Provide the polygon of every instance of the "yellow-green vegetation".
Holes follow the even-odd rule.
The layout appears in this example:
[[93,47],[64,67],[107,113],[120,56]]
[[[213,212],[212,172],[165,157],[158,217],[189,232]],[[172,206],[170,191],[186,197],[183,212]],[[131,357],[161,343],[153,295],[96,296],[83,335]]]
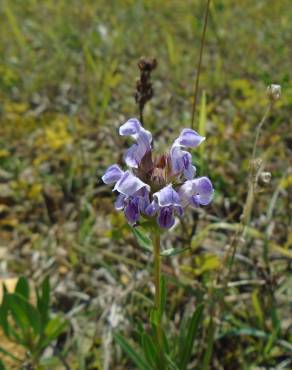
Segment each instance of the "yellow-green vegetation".
[[[55,346],[62,355],[55,368],[122,370],[135,368],[113,340],[116,328],[130,338],[138,336],[134,329],[137,322],[147,322],[152,288],[149,254],[140,248],[123,216],[114,210],[111,190],[101,182],[101,177],[109,163],[121,163],[126,143],[117,134],[118,125],[139,114],[133,98],[138,71],[137,62],[141,56],[155,57],[159,63],[153,74],[154,96],[144,111],[145,127],[153,132],[162,152],[175,139],[182,128],[190,126],[193,93],[205,2],[197,0],[41,0],[1,0],[0,5],[0,277],[27,275],[37,285],[48,273],[51,277],[53,309],[67,315],[71,327]],[[291,61],[292,9],[290,0],[212,0],[200,81],[199,101],[194,128],[208,138],[203,147],[193,153],[198,174],[208,174],[214,184],[215,198],[211,205],[185,216],[172,233],[161,237],[164,248],[189,248],[182,254],[162,260],[162,269],[166,277],[168,289],[167,316],[170,321],[169,330],[175,339],[182,316],[192,311],[198,297],[204,297],[205,304],[203,323],[189,369],[200,369],[208,344],[211,317],[216,325],[210,369],[290,368],[291,364],[291,313],[288,308],[291,297],[291,192],[291,108],[292,104]],[[266,86],[274,82],[282,86],[282,97],[275,104],[261,131],[257,151],[265,171],[272,174],[271,182],[259,183],[252,207],[251,220],[242,234],[240,220],[247,197],[249,169],[256,129],[267,107]],[[231,243],[238,243],[232,269],[228,273],[226,251]],[[5,363],[6,358],[0,351],[0,359]]]

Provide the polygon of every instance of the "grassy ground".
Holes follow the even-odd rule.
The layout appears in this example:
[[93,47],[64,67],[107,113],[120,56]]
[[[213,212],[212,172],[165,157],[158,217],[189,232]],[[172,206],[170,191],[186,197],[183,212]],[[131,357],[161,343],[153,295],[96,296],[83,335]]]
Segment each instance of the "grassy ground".
[[[54,308],[65,312],[71,320],[71,330],[61,343],[73,369],[132,369],[112,339],[112,328],[116,326],[131,337],[136,319],[146,319],[152,287],[150,257],[140,250],[122,216],[113,210],[113,197],[109,188],[103,185],[100,178],[108,164],[121,162],[126,142],[117,135],[117,128],[128,118],[138,114],[133,98],[138,60],[142,55],[157,57],[158,67],[153,76],[155,95],[145,112],[145,124],[154,134],[157,148],[162,151],[167,148],[182,128],[190,126],[192,95],[204,10],[202,1],[121,0],[67,1],[3,0],[0,5],[0,270],[2,277],[25,274],[38,283],[47,272],[51,275],[54,288]],[[233,271],[224,306],[216,313],[217,333],[212,360],[212,369],[229,369],[284,368],[289,368],[291,316],[289,312],[289,292],[291,253],[291,191],[292,176],[289,161],[291,154],[291,59],[292,10],[289,0],[264,0],[237,2],[229,0],[216,0],[212,2],[199,94],[206,93],[206,119],[196,117],[195,129],[206,132],[207,142],[194,156],[199,175],[208,174],[217,192],[213,204],[186,217],[170,236],[163,237],[164,246],[192,246],[191,250],[178,257],[164,260],[163,269],[168,278],[169,290],[168,314],[173,323],[170,330],[175,334],[182,314],[191,310],[200,291],[210,303],[209,288],[221,263],[225,249],[236,229],[245,202],[248,184],[247,176],[256,127],[267,107],[266,86],[270,83],[282,84],[283,96],[276,104],[263,129],[258,148],[266,170],[272,173],[271,183],[260,187],[255,199],[249,231],[238,247]],[[191,369],[198,368],[206,340],[207,312],[205,322]]]

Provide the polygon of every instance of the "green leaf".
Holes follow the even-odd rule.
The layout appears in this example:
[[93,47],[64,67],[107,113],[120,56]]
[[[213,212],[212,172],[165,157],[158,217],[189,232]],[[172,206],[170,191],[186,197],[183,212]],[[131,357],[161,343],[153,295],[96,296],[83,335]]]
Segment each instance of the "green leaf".
[[10,333],[10,328],[8,320],[8,308],[7,293],[5,293],[3,299],[2,303],[0,307],[0,326],[2,327],[3,331],[8,338]]
[[22,345],[25,344],[23,340],[15,330],[10,326],[8,318],[9,310],[9,304],[7,298],[8,293],[6,292],[4,295],[3,299],[2,304],[0,307],[0,328],[1,326],[4,333],[9,339],[14,341]]
[[142,347],[144,351],[145,357],[147,361],[151,366],[156,366],[154,365],[158,364],[159,359],[158,358],[158,354],[155,346],[153,341],[150,336],[145,333],[142,336]]
[[9,304],[9,308],[16,323],[26,336],[31,327],[36,335],[40,333],[40,316],[38,311],[28,302],[21,296],[13,293],[14,294],[7,294],[8,304]]
[[49,319],[49,315],[50,297],[50,286],[49,277],[47,276],[44,280],[41,287],[41,295],[38,290],[36,291],[37,295],[37,307],[41,317],[42,327],[44,327],[47,323]]
[[29,299],[29,285],[28,281],[26,277],[20,277],[18,280],[15,290],[15,294],[16,293],[21,296],[26,300],[28,301]]
[[199,304],[196,309],[189,323],[188,328],[187,334],[185,339],[183,349],[180,360],[180,364],[181,370],[185,370],[186,369],[192,353],[192,350],[195,338],[197,334],[199,326],[202,320],[202,318],[204,306],[203,304]]
[[187,247],[183,248],[171,248],[164,250],[159,254],[164,257],[168,257],[180,254],[184,252],[189,249],[190,249],[190,247]]
[[259,296],[259,290],[257,289],[255,289],[252,294],[252,303],[254,310],[256,318],[257,317],[260,327],[263,328],[264,322],[264,316],[260,301]]
[[168,341],[167,337],[163,328],[161,328],[163,341],[163,347],[165,354],[169,354],[170,352],[169,344]]
[[44,367],[46,368],[44,369],[58,369],[60,365],[60,360],[57,356],[54,356],[46,358],[41,358],[40,361],[40,365]]
[[180,370],[180,369],[174,362],[168,354],[165,354],[165,358],[169,367],[170,370]]
[[143,229],[144,228],[139,227],[131,228],[131,229],[140,247],[149,252],[152,252],[153,248],[152,247],[152,242],[150,238],[148,237]]
[[276,305],[272,305],[271,310],[271,316],[273,327],[273,329],[276,334],[276,336],[280,335],[281,329],[281,322],[280,322],[276,307],[274,306]]
[[4,365],[4,364],[0,358],[0,370],[6,370],[6,369]]
[[48,322],[45,328],[44,333],[44,338],[39,342],[38,346],[42,348],[44,348],[48,345],[60,335],[65,330],[67,325],[68,325],[68,322],[63,320],[58,316],[56,316]]
[[207,348],[204,354],[203,361],[202,370],[209,370],[209,366],[212,355],[214,343],[215,335],[215,329],[216,331],[215,325],[213,319],[213,317],[211,317],[210,320],[208,327],[207,340]]
[[157,326],[157,324],[159,320],[159,314],[160,314],[156,308],[152,308],[150,311],[150,323],[153,325]]
[[142,359],[140,354],[138,354],[123,336],[117,333],[114,333],[114,337],[116,341],[120,346],[122,349],[140,370],[151,370],[151,367]]
[[179,331],[179,335],[175,337],[175,341],[174,345],[178,350],[178,356],[176,356],[180,359],[184,348],[184,344],[186,335],[187,321],[186,315],[183,317],[182,317],[180,326]]

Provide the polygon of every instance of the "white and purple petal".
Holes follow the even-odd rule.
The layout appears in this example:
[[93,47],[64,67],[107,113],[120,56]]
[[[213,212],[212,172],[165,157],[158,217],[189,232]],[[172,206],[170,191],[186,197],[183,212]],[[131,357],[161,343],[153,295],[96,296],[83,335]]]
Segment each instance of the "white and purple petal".
[[144,212],[146,216],[152,217],[153,216],[159,211],[159,206],[156,200],[153,200],[146,208]]
[[193,195],[193,188],[192,181],[188,180],[181,186],[178,193],[179,193],[181,202],[181,205],[184,207],[188,206],[190,202],[190,199]]
[[183,153],[179,146],[172,146],[170,153],[171,163],[171,168],[172,172],[174,175],[178,174],[183,171],[184,167],[183,157]]
[[153,194],[153,198],[157,199],[158,204],[160,207],[173,206],[180,206],[180,196],[173,188],[171,183],[163,188],[159,191]]
[[182,149],[178,146],[173,145],[171,149],[170,155],[171,161],[171,166],[172,174],[175,175],[182,173],[184,174],[185,178],[189,180],[194,178],[196,171],[195,167],[192,164],[192,157],[190,153],[186,151],[180,150]]
[[138,119],[132,118],[120,127],[119,131],[120,135],[125,136],[132,136],[136,140],[136,144],[134,144],[129,148],[125,154],[124,158],[127,165],[134,168],[138,167],[142,159],[147,152],[151,151],[152,135],[150,132],[144,129]]
[[185,207],[188,205],[196,207],[200,205],[208,205],[211,201],[213,197],[214,191],[211,181],[206,177],[203,177],[192,180],[187,180],[181,187],[179,191],[182,206]]
[[214,192],[213,186],[210,180],[206,177],[202,177],[197,179],[196,185],[197,189],[197,193],[199,196],[199,201],[201,205],[207,205],[211,202],[213,198]]
[[113,190],[113,191],[117,191],[124,195],[131,196],[133,195],[141,189],[145,187],[148,191],[150,191],[150,187],[149,185],[145,183],[137,177],[133,175],[130,171],[126,171],[120,179],[116,184]]
[[137,144],[133,144],[126,152],[124,156],[125,163],[130,167],[134,168],[138,168],[139,165],[142,159],[146,152],[145,152],[144,148],[140,146]]
[[195,175],[196,171],[196,169],[192,164],[192,157],[190,153],[185,151],[182,151],[183,169],[184,176],[189,180],[193,179]]
[[113,166],[108,167],[105,173],[102,177],[103,182],[106,184],[111,184],[115,183],[120,180],[120,179],[124,173],[117,164],[111,165]]
[[139,120],[135,118],[131,118],[124,124],[119,128],[119,134],[122,136],[131,136],[136,134],[141,130],[142,126]]
[[126,196],[123,194],[119,194],[117,197],[114,205],[116,210],[120,210],[124,209],[125,205]]
[[179,137],[175,140],[174,145],[177,146],[177,145],[191,148],[195,148],[201,144],[205,139],[205,137],[200,136],[197,132],[191,129],[183,129]]

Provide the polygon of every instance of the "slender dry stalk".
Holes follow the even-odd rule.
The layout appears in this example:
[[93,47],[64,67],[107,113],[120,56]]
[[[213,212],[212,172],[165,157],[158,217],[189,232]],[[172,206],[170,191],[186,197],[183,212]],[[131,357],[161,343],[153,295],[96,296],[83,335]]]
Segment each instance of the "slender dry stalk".
[[[253,147],[252,156],[250,162],[249,172],[248,179],[248,191],[239,226],[237,231],[232,238],[225,256],[224,260],[229,260],[227,265],[229,269],[225,278],[225,283],[227,284],[234,260],[234,257],[239,243],[244,237],[246,228],[249,224],[253,207],[255,194],[258,181],[259,174],[261,170],[261,163],[256,163],[256,153],[258,144],[258,140],[260,135],[261,130],[269,115],[271,111],[273,106],[273,102],[271,100],[265,112],[263,117],[257,126],[255,139]],[[231,258],[229,259],[230,254]]]
[[[223,269],[218,269],[215,279],[209,293],[210,297],[214,296],[215,288],[218,288],[220,280],[223,279],[222,286],[224,298],[228,286],[228,282],[231,272],[237,248],[239,244],[244,237],[246,226],[248,226],[253,206],[255,193],[259,175],[261,170],[261,165],[256,165],[256,154],[260,132],[272,109],[273,105],[273,101],[271,99],[262,119],[257,126],[256,133],[249,170],[248,181],[248,191],[245,204],[238,229],[233,236],[225,254],[222,264]],[[211,359],[214,339],[216,328],[215,329],[214,318],[217,316],[219,307],[213,302],[211,305],[209,313],[210,315],[210,319],[207,330],[208,349],[205,354],[203,362],[203,370],[207,370]],[[227,265],[227,272],[224,274],[223,268]],[[223,303],[222,299],[220,299],[219,304]]]
[[200,47],[198,64],[197,69],[194,92],[194,100],[193,98],[192,112],[191,127],[193,130],[194,126],[194,122],[197,100],[198,93],[199,81],[201,70],[203,51],[205,43],[205,38],[208,20],[210,4],[211,0],[207,0],[205,15],[203,29],[201,37]]
[[159,232],[155,229],[152,236],[153,241],[154,257],[154,272],[155,294],[155,307],[158,313],[158,320],[156,324],[157,326],[157,340],[159,348],[158,347],[160,366],[161,370],[165,369],[164,368],[164,361],[163,344],[162,329],[161,325],[162,325],[161,321],[162,317],[161,308],[161,267],[160,244],[160,236]]

